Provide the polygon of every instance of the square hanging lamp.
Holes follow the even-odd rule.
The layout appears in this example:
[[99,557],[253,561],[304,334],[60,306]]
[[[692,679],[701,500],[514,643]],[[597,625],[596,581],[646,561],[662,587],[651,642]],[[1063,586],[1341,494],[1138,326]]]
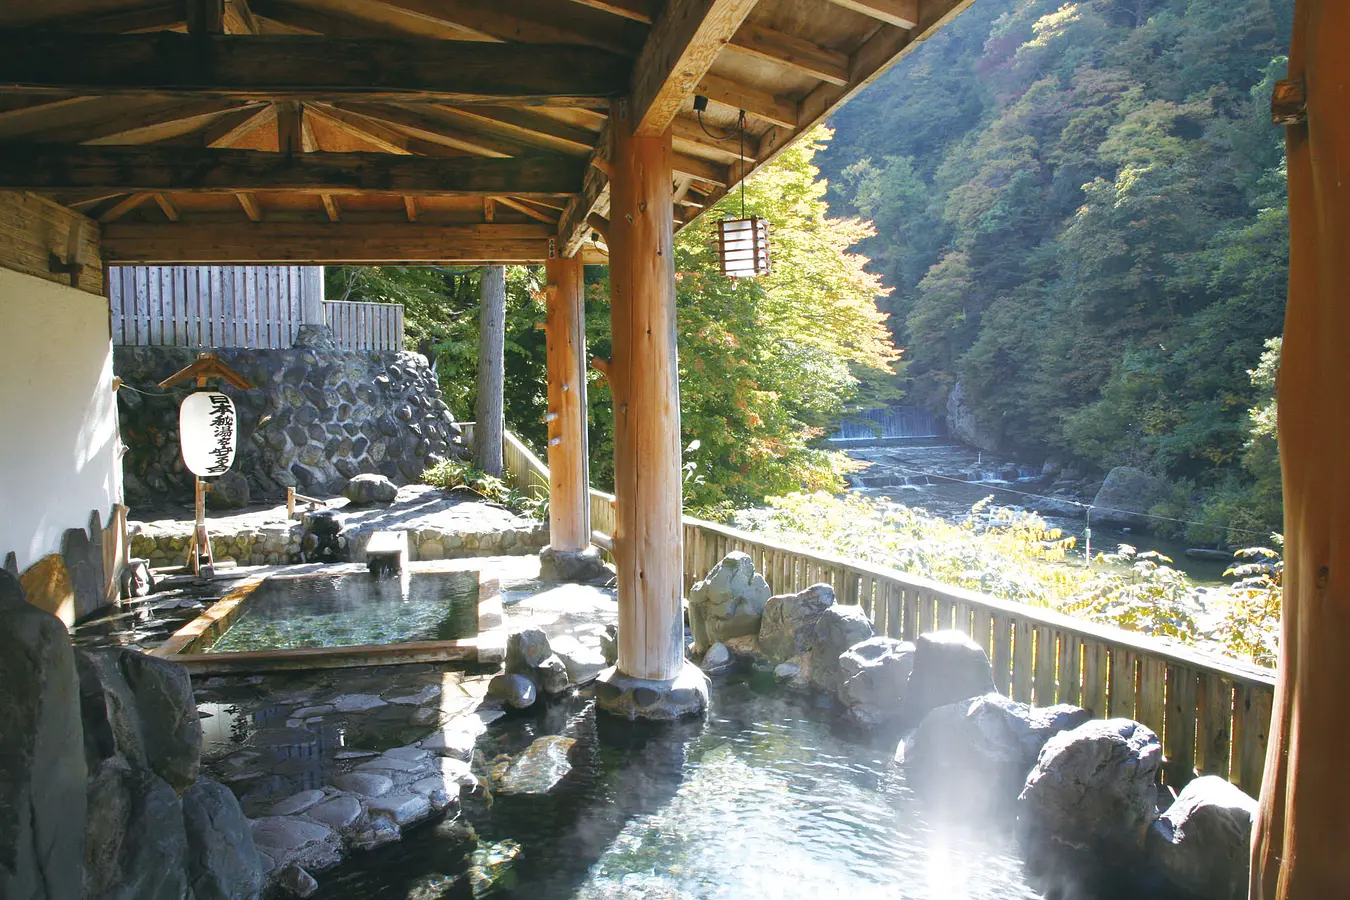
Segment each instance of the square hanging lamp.
[[718,255],[722,275],[735,278],[760,276],[769,274],[770,262],[767,221],[759,217],[739,218],[718,221]]

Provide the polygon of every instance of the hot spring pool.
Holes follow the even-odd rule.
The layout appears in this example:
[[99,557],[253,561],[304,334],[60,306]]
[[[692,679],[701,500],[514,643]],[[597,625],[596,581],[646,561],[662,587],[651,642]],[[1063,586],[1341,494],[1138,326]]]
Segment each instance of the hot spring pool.
[[[597,717],[587,701],[558,705],[536,717],[508,719],[494,724],[478,745],[484,761],[519,751],[544,734],[565,734],[577,739],[571,755],[573,771],[548,794],[495,794],[490,807],[479,794],[466,798],[462,819],[412,830],[401,843],[354,857],[338,869],[319,875],[319,898],[402,898],[417,900],[471,896],[539,900],[554,898],[780,898],[786,900],[905,898],[932,900],[1018,900],[1041,897],[1028,886],[1005,833],[931,822],[884,750],[861,747],[833,735],[824,717],[804,701],[750,679],[717,684],[707,721],[664,728],[642,728]],[[493,886],[472,891],[468,868],[487,864],[494,874]],[[464,838],[463,822],[470,823],[480,838],[476,856]]]
[[405,574],[401,577],[377,578],[366,573],[269,577],[250,593],[244,607],[221,636],[205,650],[210,653],[406,643],[416,641],[453,640],[478,634],[479,573],[472,571]]

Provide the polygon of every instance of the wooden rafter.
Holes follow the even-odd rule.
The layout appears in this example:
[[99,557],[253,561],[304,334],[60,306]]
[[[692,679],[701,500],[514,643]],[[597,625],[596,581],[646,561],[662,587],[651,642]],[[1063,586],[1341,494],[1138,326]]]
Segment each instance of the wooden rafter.
[[151,198],[150,193],[136,193],[128,196],[101,213],[98,217],[98,222],[107,223],[115,221],[136,208]]
[[279,100],[335,99],[530,102],[576,99],[604,99],[626,90],[630,62],[619,55],[594,48],[572,45],[535,46],[411,39],[356,39],[308,36],[202,37],[165,32],[129,35],[36,34],[0,33],[0,90],[55,91],[100,95],[149,93]]
[[829,0],[837,5],[899,28],[912,29],[920,23],[920,0]]
[[206,147],[223,148],[233,147],[258,130],[277,122],[277,108],[269,103],[261,106],[253,106],[222,116],[208,126],[202,136],[202,145]]
[[730,110],[743,110],[748,114],[769,123],[791,129],[796,129],[799,117],[797,104],[788,99],[777,96],[763,89],[737,83],[721,76],[707,75],[698,86],[697,93],[707,97],[711,101]]
[[554,229],[543,224],[437,225],[425,223],[313,223],[273,222],[232,224],[183,222],[158,224],[138,223],[114,223],[103,229],[102,242],[105,259],[126,263],[216,263],[263,264],[267,263],[398,264],[457,262],[541,262],[547,258]]
[[667,0],[654,22],[633,69],[632,84],[632,127],[635,134],[652,136],[661,134],[694,94],[722,48],[738,30],[755,5],[756,0]]
[[257,200],[251,193],[242,192],[234,195],[250,221],[255,222],[262,222],[262,213]]
[[223,26],[226,34],[257,34],[261,33],[260,25],[249,4],[248,0],[225,0],[223,15]]
[[163,193],[156,193],[153,195],[156,203],[169,221],[177,223],[180,219],[180,214],[176,206],[170,198]]
[[495,202],[521,213],[532,219],[555,227],[559,218],[555,215],[550,215],[525,201],[521,201],[506,197],[494,198]]
[[558,243],[560,255],[572,257],[579,250],[589,233],[588,219],[603,206],[607,206],[609,194],[608,162],[610,151],[609,125],[606,125],[598,137],[584,177],[582,191],[570,199],[560,218],[558,230]]
[[596,132],[560,121],[527,109],[473,104],[456,107],[440,107],[440,110],[472,126],[486,127],[524,142],[564,152],[588,153],[594,145]]
[[847,54],[825,48],[803,39],[750,23],[744,23],[731,40],[728,47],[737,52],[768,60],[784,67],[836,85],[846,84],[848,79],[848,58]]
[[[386,104],[360,104],[359,114],[426,142],[485,157],[503,158],[522,155],[528,151],[526,145],[494,135],[481,133],[466,127],[438,107],[422,104],[415,107]],[[430,151],[417,149],[413,151],[427,155]],[[345,106],[337,108],[351,109]]]
[[274,192],[283,191],[349,193],[377,192],[404,195],[545,195],[573,193],[583,181],[583,162],[566,157],[493,159],[468,156],[438,159],[358,153],[316,153],[291,155],[257,151],[148,147],[70,147],[62,145],[0,146],[0,189],[77,192],[119,188],[130,191],[221,192]]
[[404,196],[403,199],[405,207],[405,214],[408,222],[416,222],[418,217],[418,208],[416,198],[411,196]]

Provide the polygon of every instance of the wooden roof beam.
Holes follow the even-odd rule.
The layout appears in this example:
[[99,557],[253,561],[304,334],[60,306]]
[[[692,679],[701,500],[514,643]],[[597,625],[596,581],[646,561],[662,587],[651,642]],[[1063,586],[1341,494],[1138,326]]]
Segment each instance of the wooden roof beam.
[[920,0],[829,0],[837,5],[893,26],[905,29],[915,28],[920,22]]
[[410,144],[409,149],[427,156],[436,153],[434,147],[438,145],[458,152],[497,158],[506,158],[525,154],[528,148],[519,143],[488,134],[477,132],[470,128],[459,127],[453,116],[443,114],[444,110],[422,104],[415,108],[381,104],[362,104],[358,114],[431,144],[432,148],[416,148]]
[[796,129],[799,118],[798,105],[790,100],[772,94],[762,89],[744,85],[720,76],[705,75],[695,93],[708,97],[711,102],[735,111],[744,110],[747,114],[763,121],[789,129]]
[[232,148],[258,130],[276,122],[276,106],[271,104],[265,104],[257,107],[252,107],[223,116],[207,127],[202,137],[202,145],[211,148]]
[[740,28],[757,0],[667,0],[655,20],[633,69],[631,97],[631,126],[636,134],[652,136],[662,134],[698,89],[720,51]]
[[[0,91],[57,91],[95,96],[115,94],[156,94],[278,100],[362,99],[376,101],[430,100],[507,103],[605,99],[623,93],[629,84],[630,60],[599,49],[572,45],[528,45],[385,38],[355,39],[309,36],[258,36],[243,40],[229,36],[192,36],[169,32],[129,35],[95,35],[0,32]],[[745,4],[750,0],[718,0]]]
[[560,219],[558,227],[558,249],[561,256],[573,257],[581,248],[591,231],[589,219],[601,209],[607,207],[609,202],[609,191],[608,162],[610,154],[610,142],[609,127],[608,123],[598,136],[584,176],[582,191],[569,199]]
[[298,191],[410,195],[519,196],[569,194],[584,182],[583,161],[566,157],[493,159],[468,156],[439,158],[359,153],[302,153],[291,155],[259,151],[148,147],[103,147],[52,145],[0,145],[0,189],[79,192],[115,189],[131,192],[211,192],[224,193]]
[[118,263],[278,264],[293,263],[359,264],[478,263],[541,262],[547,259],[554,228],[543,224],[494,224],[437,226],[425,223],[275,222],[230,224],[182,222],[178,223],[114,223],[102,229],[102,249],[106,260]]
[[596,136],[595,132],[526,109],[475,104],[456,107],[440,107],[441,111],[473,124],[485,126],[522,141],[562,152],[589,153],[593,147]]
[[557,226],[558,216],[552,216],[524,201],[520,201],[507,197],[497,197],[495,202],[522,213],[528,217],[551,226]]
[[800,38],[747,22],[733,36],[728,46],[735,52],[767,60],[791,70],[837,85],[846,84],[848,79],[848,54],[831,50]]
[[223,25],[225,34],[259,34],[261,30],[260,25],[249,4],[248,0],[225,0],[223,12]]

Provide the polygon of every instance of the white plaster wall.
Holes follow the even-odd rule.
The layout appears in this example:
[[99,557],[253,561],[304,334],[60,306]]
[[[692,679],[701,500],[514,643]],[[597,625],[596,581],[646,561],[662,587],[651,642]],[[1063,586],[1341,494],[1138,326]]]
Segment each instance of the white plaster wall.
[[0,558],[14,550],[21,571],[43,555],[59,551],[62,533],[70,527],[87,528],[91,511],[97,509],[105,525],[112,506],[121,499],[121,471],[107,299],[0,267]]

